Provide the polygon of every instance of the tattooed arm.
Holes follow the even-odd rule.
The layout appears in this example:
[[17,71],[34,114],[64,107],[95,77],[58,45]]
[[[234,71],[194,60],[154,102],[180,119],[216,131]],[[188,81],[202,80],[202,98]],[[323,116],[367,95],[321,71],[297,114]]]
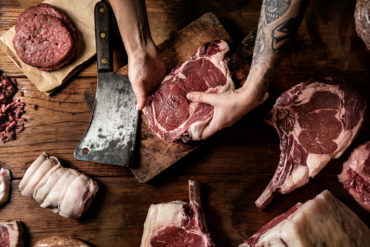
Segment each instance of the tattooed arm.
[[249,91],[254,91],[257,98],[257,102],[263,103],[267,97],[266,94],[275,68],[281,56],[282,51],[287,48],[284,45],[296,32],[302,20],[308,4],[309,0],[265,0],[262,7],[254,50],[251,69],[245,84],[242,90]]
[[201,139],[205,139],[222,129],[230,126],[250,111],[265,101],[268,97],[267,91],[275,68],[278,62],[284,48],[284,44],[295,34],[302,20],[308,4],[309,0],[264,0],[262,5],[252,62],[251,70],[245,83],[240,89],[219,94],[212,94],[197,92],[188,93],[188,99],[194,101],[214,105],[214,114],[212,119],[201,135]]

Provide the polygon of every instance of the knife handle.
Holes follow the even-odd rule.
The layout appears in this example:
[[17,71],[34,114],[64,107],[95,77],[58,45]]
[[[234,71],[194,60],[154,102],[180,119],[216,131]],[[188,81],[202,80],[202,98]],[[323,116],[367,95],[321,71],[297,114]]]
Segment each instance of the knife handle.
[[110,7],[106,1],[103,0],[97,3],[96,3],[94,12],[95,26],[96,49],[97,57],[97,64],[98,72],[107,71],[113,71],[113,67],[112,52],[110,41],[110,22],[111,12]]

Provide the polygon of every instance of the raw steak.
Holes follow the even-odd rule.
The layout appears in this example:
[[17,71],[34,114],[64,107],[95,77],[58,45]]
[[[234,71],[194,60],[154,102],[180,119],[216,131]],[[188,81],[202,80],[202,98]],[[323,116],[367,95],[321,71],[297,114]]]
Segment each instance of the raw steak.
[[0,171],[0,206],[4,204],[4,203],[8,201],[10,190],[10,180],[11,182],[10,171],[7,169],[1,168]]
[[338,176],[341,183],[343,183],[344,187],[354,198],[363,208],[370,212],[370,140],[364,144],[356,148],[351,154],[348,160],[344,163],[342,173]]
[[41,204],[41,208],[47,208],[60,215],[67,218],[79,218],[89,207],[93,198],[98,190],[98,186],[96,182],[85,175],[73,169],[62,167],[58,159],[43,152],[31,165],[27,170],[19,185],[20,190],[24,196],[31,197]]
[[144,226],[144,230],[141,245],[141,247],[209,247],[213,245],[207,230],[201,206],[199,191],[199,185],[194,181],[189,180],[189,191],[190,203],[186,203],[181,201],[175,201],[168,203],[152,205],[150,206]]
[[329,191],[325,190],[313,199],[308,201],[304,204],[298,203],[285,213],[276,217],[266,224],[256,233],[245,242],[238,247],[265,247],[269,246],[278,247],[304,247],[308,246],[313,247],[348,247],[352,246],[361,247],[366,247],[370,246],[370,229],[362,222],[360,218],[345,205],[331,194]]
[[366,106],[365,101],[355,92],[349,88],[341,81],[328,78],[317,81],[311,80],[297,85],[282,94],[277,100],[270,114],[271,118],[268,122],[276,129],[280,138],[280,150],[281,152],[279,164],[272,179],[260,197],[257,199],[256,204],[258,208],[263,209],[272,199],[274,194],[277,192],[284,194],[304,185],[308,182],[310,177],[315,177],[322,168],[333,158],[339,158],[350,144],[356,135],[363,121],[364,113]]
[[364,42],[368,50],[370,50],[370,0],[357,0],[354,17],[355,21],[356,31],[358,35]]
[[228,60],[225,56],[229,49],[228,44],[224,41],[221,40],[203,44],[192,57],[172,70],[170,74],[165,77],[157,91],[148,98],[146,110],[146,114],[150,128],[161,138],[168,142],[172,142],[180,138],[185,142],[194,138],[199,138],[206,124],[212,119],[213,113],[213,106],[201,103],[189,102],[186,96],[188,92],[194,91],[215,93],[222,92],[234,88],[234,84],[231,78],[230,72],[227,64]]
[[23,239],[22,237],[23,231],[21,223],[17,221],[11,221],[9,222],[0,222],[0,246],[3,247],[22,247],[23,245]]

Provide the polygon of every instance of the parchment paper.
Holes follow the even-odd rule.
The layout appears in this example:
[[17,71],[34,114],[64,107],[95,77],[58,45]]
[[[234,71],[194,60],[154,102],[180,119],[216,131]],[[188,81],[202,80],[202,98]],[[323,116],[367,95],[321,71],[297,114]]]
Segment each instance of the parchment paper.
[[15,25],[11,28],[0,37],[0,46],[8,56],[36,87],[40,91],[48,94],[67,80],[80,69],[85,62],[95,55],[96,51],[95,41],[94,14],[94,6],[100,0],[46,0],[44,2],[55,6],[63,11],[74,23],[78,31],[79,45],[76,57],[71,63],[58,70],[49,72],[41,71],[36,68],[23,63],[16,53],[13,47],[13,38],[15,34]]

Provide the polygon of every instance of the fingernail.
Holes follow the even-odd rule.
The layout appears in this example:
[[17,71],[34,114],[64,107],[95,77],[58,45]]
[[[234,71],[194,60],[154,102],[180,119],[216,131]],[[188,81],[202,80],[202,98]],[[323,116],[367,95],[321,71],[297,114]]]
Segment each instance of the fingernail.
[[139,104],[137,102],[136,106],[136,110],[139,111]]
[[187,93],[187,98],[190,100],[194,99],[193,98],[193,93]]

